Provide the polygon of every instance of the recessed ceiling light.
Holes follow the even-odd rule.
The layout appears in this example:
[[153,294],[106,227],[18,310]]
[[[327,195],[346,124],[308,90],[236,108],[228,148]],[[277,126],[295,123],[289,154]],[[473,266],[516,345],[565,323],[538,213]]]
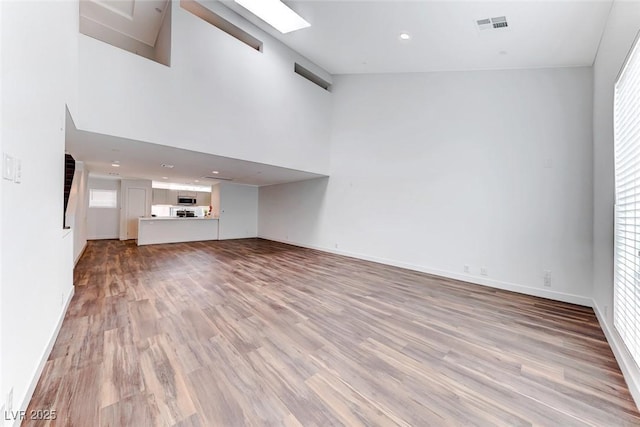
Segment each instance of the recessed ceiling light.
[[174,168],[174,165],[168,164],[162,164],[161,166],[164,168],[170,168],[170,169]]
[[114,167],[120,167],[120,164],[116,163],[112,163],[111,166]]
[[212,171],[213,174],[219,174],[219,171]]
[[162,179],[168,179],[168,177],[164,176],[163,175]]
[[402,33],[400,33],[399,38],[402,40],[410,40],[411,38],[411,37],[408,33],[404,32]]
[[198,180],[193,181],[197,183],[201,181]]
[[299,15],[280,0],[233,0],[237,3],[270,25],[282,33],[286,33],[305,28],[311,25]]

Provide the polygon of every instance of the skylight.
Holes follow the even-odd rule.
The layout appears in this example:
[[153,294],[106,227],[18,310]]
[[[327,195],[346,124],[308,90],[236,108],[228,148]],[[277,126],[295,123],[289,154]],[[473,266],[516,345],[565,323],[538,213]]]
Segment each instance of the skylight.
[[287,33],[311,26],[310,24],[286,5],[279,0],[233,0],[237,3],[282,33]]

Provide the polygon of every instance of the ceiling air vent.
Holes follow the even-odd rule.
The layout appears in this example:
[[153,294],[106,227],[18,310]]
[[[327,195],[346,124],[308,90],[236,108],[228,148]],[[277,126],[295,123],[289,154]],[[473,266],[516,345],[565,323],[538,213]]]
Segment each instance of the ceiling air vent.
[[484,30],[505,28],[509,26],[505,16],[501,16],[499,17],[487,18],[478,20],[476,21],[478,29],[482,31]]

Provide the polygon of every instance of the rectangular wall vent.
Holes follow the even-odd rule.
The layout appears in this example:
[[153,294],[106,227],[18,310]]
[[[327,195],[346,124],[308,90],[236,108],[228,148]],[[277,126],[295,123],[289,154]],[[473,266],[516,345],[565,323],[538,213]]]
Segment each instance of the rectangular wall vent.
[[497,29],[504,28],[508,27],[508,23],[505,16],[498,17],[488,18],[477,20],[476,23],[479,30]]
[[478,29],[483,30],[491,28],[491,20],[488,18],[485,19],[477,20]]
[[200,178],[205,179],[220,181],[231,181],[234,179],[232,178],[215,176],[205,176]]
[[262,52],[263,43],[259,40],[243,30],[194,0],[180,0],[180,6],[191,13],[242,42],[256,50]]
[[325,80],[321,77],[297,63],[295,63],[294,68],[294,72],[320,87],[328,91],[330,90],[331,84]]

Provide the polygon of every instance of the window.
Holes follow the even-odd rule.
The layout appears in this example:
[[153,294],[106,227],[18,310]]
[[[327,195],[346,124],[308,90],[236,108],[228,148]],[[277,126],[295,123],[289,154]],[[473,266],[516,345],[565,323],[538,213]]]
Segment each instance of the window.
[[100,208],[117,208],[118,204],[117,197],[117,190],[90,189],[89,203],[89,207]]
[[614,261],[615,267],[613,313],[615,327],[636,363],[640,366],[640,54],[637,41],[615,85],[614,118],[615,180],[615,246]]

